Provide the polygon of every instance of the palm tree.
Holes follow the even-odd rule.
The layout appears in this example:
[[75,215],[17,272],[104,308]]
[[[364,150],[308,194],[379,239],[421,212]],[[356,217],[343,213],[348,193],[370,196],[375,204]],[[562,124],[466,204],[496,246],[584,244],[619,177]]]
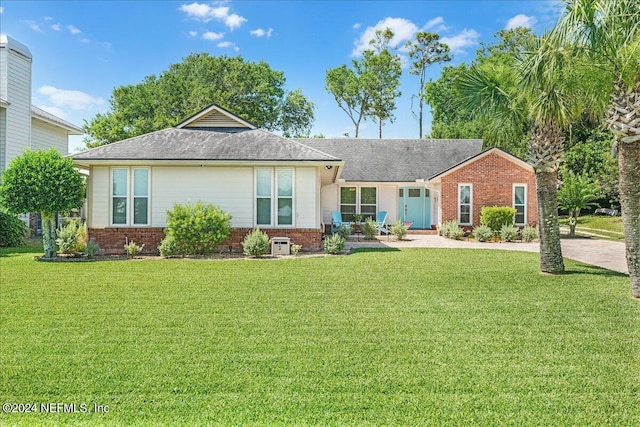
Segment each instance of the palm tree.
[[558,65],[564,63],[559,60],[552,62],[540,61],[540,52],[551,48],[544,37],[536,41],[530,52],[523,52],[514,64],[474,64],[460,80],[458,85],[462,100],[462,107],[489,121],[489,132],[495,134],[521,128],[523,133],[530,132],[528,144],[529,162],[535,170],[540,236],[540,268],[543,273],[563,273],[564,267],[560,239],[557,192],[558,168],[563,157],[563,128],[569,124],[572,114],[571,106],[573,99],[557,75],[563,70]]
[[637,0],[565,0],[565,11],[552,31],[552,39],[558,46],[565,47],[576,55],[577,60],[585,56],[591,65],[600,69],[610,80],[609,90],[605,94],[610,103],[606,118],[607,125],[614,135],[614,147],[617,151],[619,166],[620,201],[625,235],[626,255],[630,278],[632,294],[635,298],[640,298],[640,85],[640,6]]
[[576,175],[573,171],[569,170],[563,173],[563,182],[558,193],[559,204],[560,208],[569,211],[569,216],[570,236],[574,238],[578,218],[582,210],[594,206],[599,206],[596,202],[601,196],[600,187],[598,183],[592,180],[585,175]]

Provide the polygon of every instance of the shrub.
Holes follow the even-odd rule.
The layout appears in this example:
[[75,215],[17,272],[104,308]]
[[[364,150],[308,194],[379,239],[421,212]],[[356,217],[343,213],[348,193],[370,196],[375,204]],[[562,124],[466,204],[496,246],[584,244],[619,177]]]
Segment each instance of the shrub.
[[57,230],[57,236],[56,243],[59,247],[59,251],[64,254],[71,254],[83,251],[85,244],[84,240],[86,235],[85,230],[83,225],[81,225],[79,220],[70,220],[68,224]]
[[390,228],[390,233],[394,235],[395,236],[397,240],[403,240],[407,233],[408,232],[407,227],[401,220],[397,220]]
[[528,225],[523,228],[521,233],[522,237],[522,240],[526,242],[530,242],[536,239],[538,239],[539,235],[537,227],[533,227]]
[[26,224],[15,215],[0,211],[0,247],[12,247],[19,246],[24,243],[24,240],[28,230]]
[[447,221],[442,224],[440,228],[440,232],[443,237],[451,239],[459,240],[464,237],[464,231],[458,224],[456,220],[450,220],[452,221]]
[[327,253],[332,254],[338,254],[344,249],[346,242],[345,238],[338,233],[334,233],[331,237],[326,238],[324,242],[324,249]]
[[177,244],[176,240],[173,236],[169,235],[163,239],[158,247],[161,256],[166,257],[174,257],[180,255]]
[[293,255],[297,255],[302,249],[302,245],[296,244],[292,244],[291,247],[291,252]]
[[516,212],[516,208],[503,206],[505,207],[492,206],[492,207],[485,206],[481,208],[480,221],[481,225],[485,225],[492,229],[494,232],[498,232],[505,223],[509,225],[513,224]]
[[259,257],[265,254],[269,251],[269,238],[267,234],[262,232],[258,227],[247,234],[244,239],[242,244],[243,248],[243,251],[246,256]]
[[231,215],[223,211],[217,206],[199,201],[191,205],[174,204],[173,209],[167,211],[167,227],[165,231],[166,236],[172,236],[175,240],[176,249],[178,254],[186,255],[197,254],[207,254],[215,252],[219,244],[228,238],[231,230]]
[[336,233],[340,235],[341,237],[345,239],[350,236],[351,232],[351,228],[349,226],[345,225],[341,225],[337,231]]
[[125,252],[126,252],[128,256],[133,257],[134,257],[140,253],[143,249],[145,245],[138,245],[132,240],[126,245],[124,245]]
[[504,224],[499,231],[500,239],[506,242],[510,242],[514,240],[518,237],[518,229],[515,225],[511,224]]
[[485,242],[490,240],[494,238],[495,233],[492,229],[485,225],[481,225],[476,227],[475,227],[472,234],[475,239],[480,242]]
[[98,243],[92,240],[86,242],[84,250],[84,254],[89,258],[96,256],[100,249]]
[[378,233],[378,226],[376,221],[371,218],[367,218],[365,222],[361,225],[361,229],[365,239],[370,240],[374,239],[374,238]]

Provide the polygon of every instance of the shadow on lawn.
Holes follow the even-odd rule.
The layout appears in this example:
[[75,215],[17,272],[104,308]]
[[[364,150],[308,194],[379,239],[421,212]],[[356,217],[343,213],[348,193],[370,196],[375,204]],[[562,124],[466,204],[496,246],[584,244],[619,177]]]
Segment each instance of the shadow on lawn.
[[400,252],[400,249],[386,246],[382,246],[380,247],[362,247],[352,248],[350,253],[358,253],[379,252]]
[[578,269],[567,270],[560,275],[585,275],[583,274],[591,275],[607,277],[612,278],[627,278],[628,274],[606,269],[604,268],[587,264],[581,264]]

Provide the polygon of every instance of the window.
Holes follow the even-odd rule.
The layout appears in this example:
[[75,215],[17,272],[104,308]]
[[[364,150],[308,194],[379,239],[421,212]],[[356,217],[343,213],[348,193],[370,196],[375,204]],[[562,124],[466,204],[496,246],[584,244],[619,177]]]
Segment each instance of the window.
[[526,198],[527,190],[526,185],[522,184],[514,184],[513,189],[513,207],[516,209],[515,222],[516,225],[526,225]]
[[149,225],[149,168],[114,168],[112,171],[112,186],[111,184],[112,203],[111,224],[124,226],[133,225]]
[[377,187],[354,187],[340,187],[340,211],[344,222],[353,222],[355,213],[359,213],[363,216],[363,220],[367,218],[375,219],[377,211]]
[[255,174],[256,178],[256,224],[270,226],[293,226],[294,210],[294,203],[293,199],[294,195],[294,178],[293,169],[257,169]]
[[464,225],[472,225],[472,184],[458,184],[458,198],[459,202],[458,213],[458,220],[459,224]]

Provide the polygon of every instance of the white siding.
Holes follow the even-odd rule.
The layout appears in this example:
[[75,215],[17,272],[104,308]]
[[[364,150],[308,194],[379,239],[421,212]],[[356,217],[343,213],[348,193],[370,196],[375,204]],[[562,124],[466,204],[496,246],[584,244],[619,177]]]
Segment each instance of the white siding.
[[253,181],[253,168],[249,167],[153,167],[151,174],[151,221],[153,227],[166,227],[166,210],[172,208],[175,203],[194,203],[198,201],[211,202],[232,215],[232,226],[237,227],[253,227],[253,206],[254,202]]
[[92,167],[89,178],[91,182],[87,190],[92,193],[88,195],[89,211],[89,227],[100,228],[109,226],[109,189],[110,171],[108,167]]
[[3,97],[11,104],[7,107],[6,120],[6,134],[5,138],[6,156],[5,160],[7,165],[14,158],[20,155],[30,144],[31,110],[31,58],[13,50],[10,42],[6,48],[0,50],[2,54],[2,65],[3,83],[6,82],[6,87],[2,92]]
[[339,203],[338,184],[330,184],[321,188],[320,200],[321,198],[321,208],[322,222],[325,224],[331,224],[331,211],[339,210]]
[[393,224],[398,218],[397,210],[398,208],[398,201],[397,197],[398,189],[397,185],[382,184],[378,186],[378,211],[387,211],[387,224]]
[[319,176],[317,168],[296,168],[295,173],[296,191],[295,189],[296,209],[296,219],[295,223],[297,228],[318,228],[321,222],[318,211],[317,206],[318,193],[317,192]]
[[6,168],[5,158],[6,154],[6,109],[0,106],[0,172]]
[[32,120],[31,137],[31,147],[33,150],[54,148],[63,155],[68,154],[68,136],[65,130],[47,123],[34,119]]

